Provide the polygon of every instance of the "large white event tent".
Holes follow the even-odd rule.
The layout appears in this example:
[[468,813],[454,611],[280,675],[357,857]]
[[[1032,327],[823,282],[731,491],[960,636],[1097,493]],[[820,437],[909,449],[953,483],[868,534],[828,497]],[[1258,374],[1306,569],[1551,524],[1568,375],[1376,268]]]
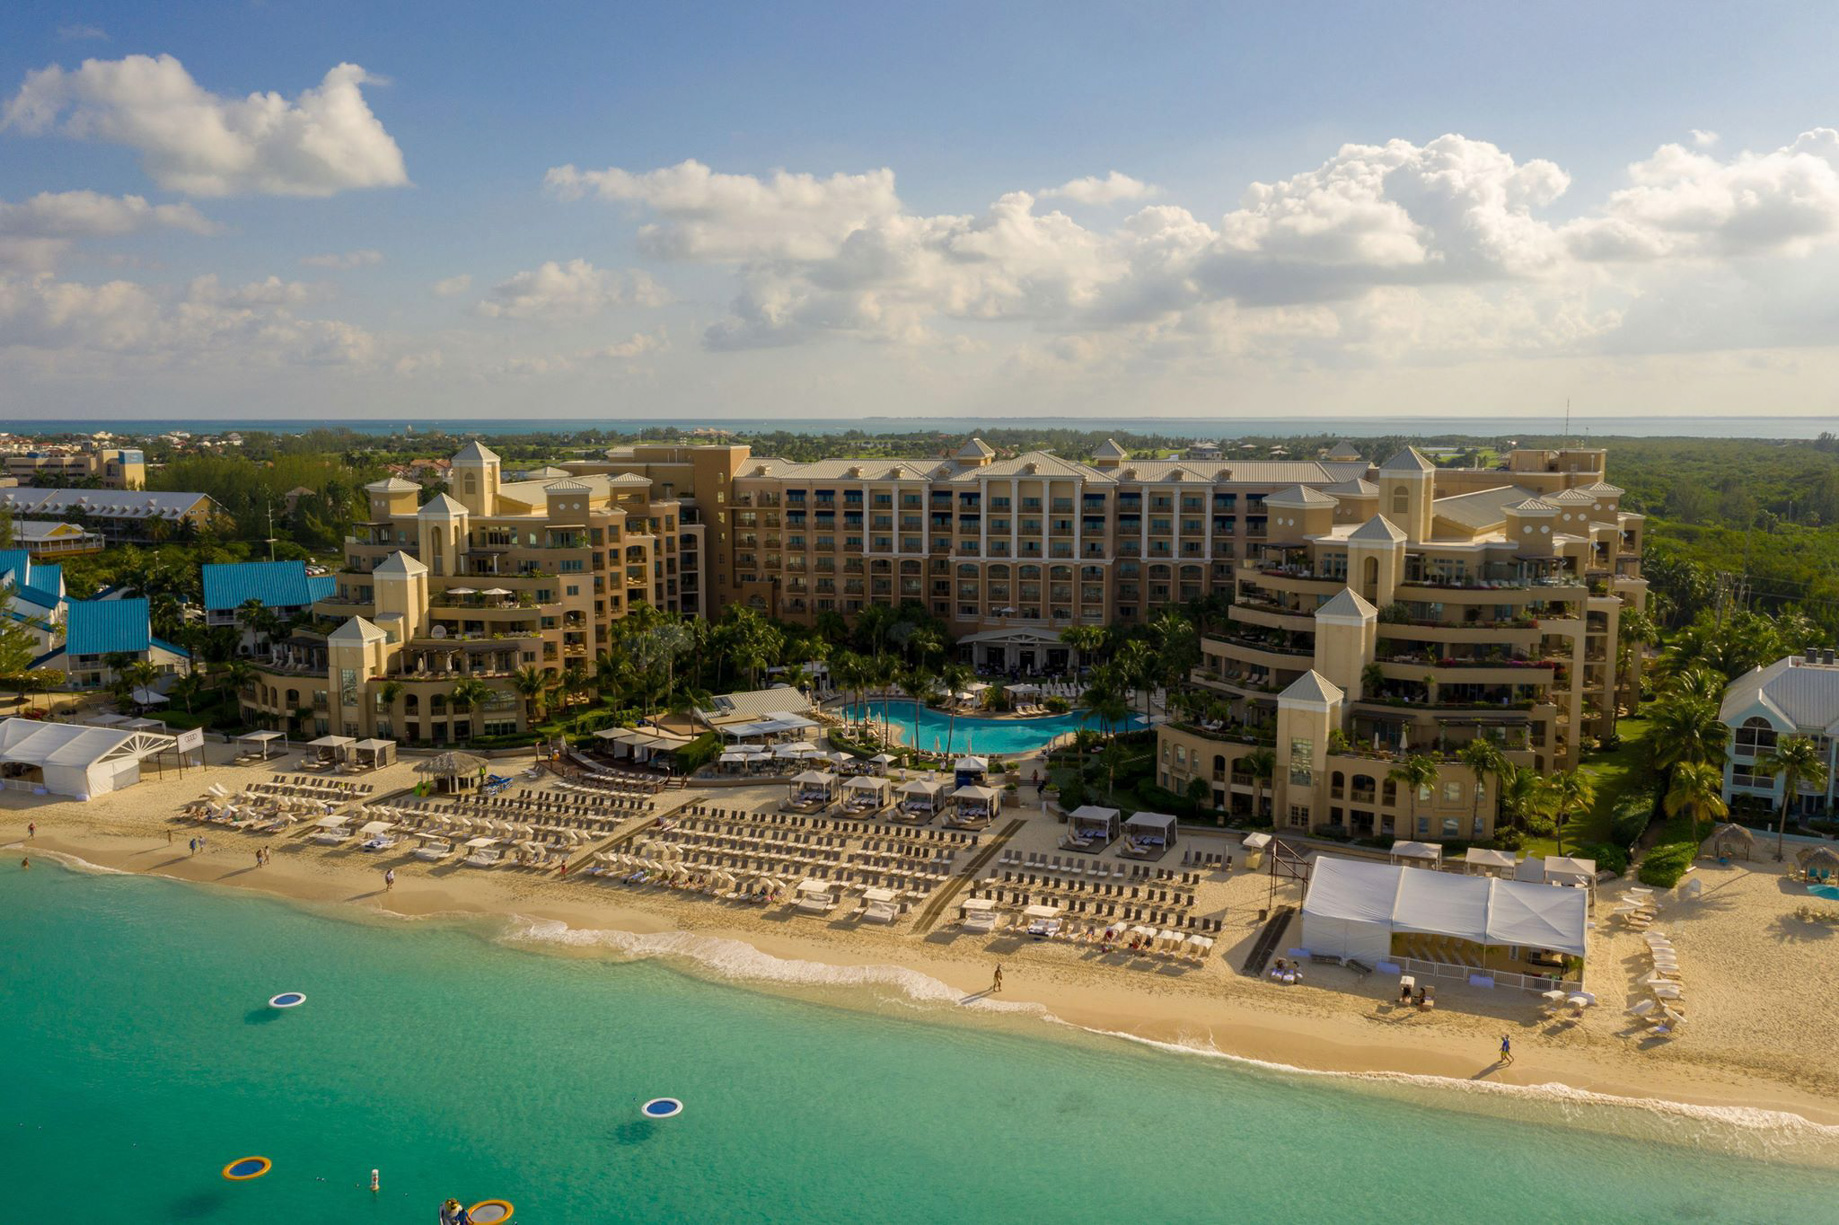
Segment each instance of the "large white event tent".
[[1548,950],[1581,957],[1585,952],[1588,898],[1585,890],[1322,856],[1315,860],[1303,908],[1303,944],[1310,952],[1358,959],[1369,964],[1390,959],[1394,933],[1442,936],[1486,946],[1514,946]]
[[117,790],[139,781],[142,759],[173,747],[174,737],[144,732],[15,718],[0,719],[0,766],[6,766],[9,779],[42,786],[48,794],[85,799]]

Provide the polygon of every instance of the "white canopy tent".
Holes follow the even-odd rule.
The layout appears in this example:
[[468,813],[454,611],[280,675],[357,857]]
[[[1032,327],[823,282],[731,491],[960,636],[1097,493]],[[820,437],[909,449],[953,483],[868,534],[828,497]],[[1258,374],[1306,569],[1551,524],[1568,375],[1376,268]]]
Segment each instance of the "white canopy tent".
[[1379,864],[1324,855],[1316,858],[1303,908],[1303,945],[1312,952],[1362,960],[1370,964],[1390,958],[1394,933],[1442,936],[1486,946],[1516,946],[1584,956],[1587,928],[1587,899],[1579,891],[1498,879],[1408,869],[1398,864]]
[[1389,853],[1389,862],[1408,866],[1437,868],[1440,864],[1442,857],[1442,847],[1434,843],[1400,840],[1394,842]]
[[288,750],[288,742],[285,734],[279,731],[266,730],[244,734],[236,738],[238,756],[259,754],[263,760],[267,760],[276,740],[280,741],[280,750],[284,755]]
[[1118,837],[1120,810],[1092,805],[1084,805],[1073,810],[1068,816],[1069,827],[1075,837],[1088,838],[1100,838],[1108,842]]
[[1505,879],[1512,879],[1517,862],[1516,856],[1512,852],[1485,848],[1471,847],[1466,851],[1464,859],[1465,869],[1471,875],[1501,876]]
[[1591,888],[1595,886],[1597,866],[1595,860],[1549,855],[1543,860],[1544,878],[1548,884],[1574,886]]
[[1124,822],[1124,833],[1134,841],[1149,845],[1174,846],[1177,840],[1177,818],[1170,814],[1147,812],[1138,812]]
[[142,759],[175,747],[174,737],[152,733],[14,718],[0,719],[0,766],[8,778],[43,786],[48,794],[84,799],[118,790],[139,781]]
[[328,734],[311,741],[305,747],[315,750],[319,759],[323,761],[344,763],[349,760],[352,747],[358,742],[355,737]]

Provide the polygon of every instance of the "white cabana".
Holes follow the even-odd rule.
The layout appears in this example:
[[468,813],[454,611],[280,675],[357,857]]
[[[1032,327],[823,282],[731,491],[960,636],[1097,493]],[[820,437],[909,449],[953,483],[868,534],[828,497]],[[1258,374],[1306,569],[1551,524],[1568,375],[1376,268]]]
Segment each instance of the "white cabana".
[[1001,801],[1001,794],[996,788],[976,785],[965,785],[957,788],[948,798],[954,810],[950,821],[960,823],[985,822],[994,819]]
[[1544,879],[1547,884],[1595,888],[1597,866],[1595,860],[1552,855],[1544,857],[1543,866]]
[[396,759],[396,741],[387,739],[369,738],[354,742],[352,748],[356,762],[361,768],[380,768],[390,764]]
[[828,882],[808,879],[799,883],[796,889],[796,909],[805,913],[826,913],[835,908],[837,903]]
[[891,784],[885,777],[861,775],[849,779],[842,785],[845,796],[844,812],[879,809],[887,805]]
[[960,923],[963,930],[975,933],[987,933],[994,930],[998,917],[995,900],[985,898],[969,898],[960,903]]
[[10,718],[0,720],[0,774],[29,788],[42,787],[47,794],[86,799],[118,790],[139,781],[142,759],[175,747],[174,737],[146,732]]
[[130,695],[133,702],[140,706],[163,705],[168,703],[170,699],[165,695],[149,688],[137,687],[132,690]]
[[1303,908],[1303,945],[1312,953],[1352,958],[1372,964],[1391,958],[1394,935],[1438,936],[1483,946],[1512,947],[1584,956],[1587,928],[1587,899],[1579,891],[1491,878],[1412,870],[1398,864],[1379,864],[1324,855],[1316,858]]
[[871,886],[863,891],[864,905],[861,916],[864,920],[886,923],[894,923],[899,917],[898,895],[894,890]]
[[954,764],[954,771],[958,773],[972,773],[980,775],[987,773],[988,763],[986,759],[976,756],[968,755],[958,759]]
[[288,741],[284,733],[278,731],[264,730],[237,736],[235,740],[238,757],[259,755],[262,760],[267,760],[277,740],[281,754],[288,752]]
[[1493,849],[1472,847],[1467,850],[1464,857],[1465,871],[1472,875],[1499,876],[1505,879],[1512,879],[1517,862],[1516,856],[1511,852]]
[[1437,868],[1440,864],[1442,857],[1442,847],[1434,843],[1401,840],[1395,841],[1389,852],[1389,863],[1409,866]]
[[1092,840],[1108,844],[1119,835],[1120,810],[1092,805],[1083,805],[1068,814],[1069,835],[1077,840]]
[[118,713],[105,713],[90,717],[85,721],[88,725],[98,727],[115,727],[130,721],[130,716],[123,715]]
[[822,755],[822,750],[817,746],[807,741],[776,745],[771,751],[771,755],[776,759],[793,759],[816,755]]
[[902,798],[901,802],[903,807],[933,812],[937,810],[941,796],[947,786],[942,782],[929,779],[916,779],[903,784],[896,791]]
[[812,806],[820,808],[836,798],[838,776],[828,771],[807,770],[797,775],[790,780],[793,789],[790,803],[796,806]]
[[1123,830],[1133,849],[1148,849],[1172,847],[1177,842],[1177,818],[1169,813],[1139,812],[1124,821]]
[[320,760],[326,762],[344,762],[349,760],[351,748],[357,743],[356,738],[339,735],[325,735],[307,743],[306,748],[314,750]]

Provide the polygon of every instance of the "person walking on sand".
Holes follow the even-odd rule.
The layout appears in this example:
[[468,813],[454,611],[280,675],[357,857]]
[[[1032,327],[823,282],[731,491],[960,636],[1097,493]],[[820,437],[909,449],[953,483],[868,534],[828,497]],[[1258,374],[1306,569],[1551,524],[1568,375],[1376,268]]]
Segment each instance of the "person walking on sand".
[[1500,1042],[1499,1055],[1499,1062],[1504,1066],[1511,1066],[1514,1061],[1509,1036],[1503,1035]]
[[392,867],[385,872],[384,876],[386,887],[386,892],[393,891],[393,887],[396,879],[396,875]]
[[1003,986],[1003,972],[1000,964],[995,968],[991,993],[1001,993]]
[[35,822],[28,822],[28,839],[34,838],[36,833],[36,827]]

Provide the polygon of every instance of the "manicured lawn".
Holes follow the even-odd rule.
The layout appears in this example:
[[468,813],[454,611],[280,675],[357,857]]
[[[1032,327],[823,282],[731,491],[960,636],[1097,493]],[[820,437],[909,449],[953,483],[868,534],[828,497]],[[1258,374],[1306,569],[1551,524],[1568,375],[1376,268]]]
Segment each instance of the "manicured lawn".
[[[1610,820],[1619,802],[1628,795],[1644,792],[1652,786],[1648,745],[1650,726],[1647,719],[1638,715],[1620,719],[1618,726],[1621,743],[1612,752],[1587,754],[1580,768],[1594,776],[1596,799],[1590,813],[1572,820],[1566,831],[1565,843],[1567,851],[1583,844],[1607,842]],[[1525,844],[1527,857],[1557,854],[1556,838],[1528,838]]]

